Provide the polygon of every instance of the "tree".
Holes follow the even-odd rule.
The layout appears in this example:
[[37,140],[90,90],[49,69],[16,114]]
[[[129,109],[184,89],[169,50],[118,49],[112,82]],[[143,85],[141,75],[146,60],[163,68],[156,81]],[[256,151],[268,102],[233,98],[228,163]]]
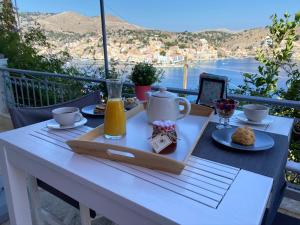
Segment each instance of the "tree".
[[12,0],[1,0],[0,3],[0,25],[1,25],[0,29],[3,30],[13,32],[17,32],[17,24],[14,9],[13,5],[11,1]]
[[166,51],[165,50],[161,50],[160,53],[161,56],[166,56]]
[[[44,71],[58,73],[64,73],[74,75],[80,75],[80,72],[74,68],[68,68],[64,65],[71,59],[68,52],[64,50],[57,54],[53,55],[50,50],[51,46],[48,42],[45,33],[37,22],[33,26],[29,27],[27,31],[19,32],[15,17],[15,12],[11,0],[2,0],[0,3],[0,53],[4,54],[7,59],[8,57],[8,67],[31,70]],[[46,49],[48,53],[43,55],[39,54],[39,49]]]
[[283,18],[278,18],[275,13],[271,18],[273,23],[268,27],[270,35],[268,40],[263,41],[264,47],[257,51],[256,60],[262,64],[258,68],[258,73],[254,74],[247,73],[243,74],[244,78],[244,84],[239,86],[239,89],[234,93],[258,96],[269,97],[282,95],[282,90],[278,90],[277,86],[279,75],[281,69],[285,71],[289,78],[287,84],[288,89],[292,82],[300,78],[298,69],[292,58],[294,45],[296,38],[296,33],[295,35],[296,28],[300,26],[300,13],[296,14],[294,19],[292,21],[289,14],[285,13]]
[[[8,60],[8,67],[20,69],[42,71],[67,74],[71,76],[79,76],[85,74],[72,66],[66,66],[66,63],[71,60],[69,53],[64,50],[57,54],[53,55],[50,50],[51,46],[48,42],[45,34],[39,24],[35,24],[26,31],[20,32],[17,28],[13,6],[10,0],[2,0],[0,3],[0,51]],[[69,80],[56,78],[48,78],[49,81],[53,81],[58,83],[62,83],[67,86],[70,91],[70,96],[77,97],[85,93],[84,83],[73,80]],[[48,53],[43,55],[39,54],[39,49],[46,49]],[[19,76],[16,74],[10,73],[11,76]],[[53,93],[49,93],[49,95],[53,95]],[[26,75],[30,78],[32,76]]]
[[[258,73],[254,74],[247,73],[243,74],[244,78],[244,84],[239,86],[239,89],[235,90],[234,93],[267,97],[274,97],[274,96],[290,100],[300,101],[300,74],[298,66],[293,60],[292,56],[293,54],[294,43],[297,39],[296,33],[296,28],[300,26],[300,12],[298,12],[292,20],[289,14],[285,13],[283,18],[278,18],[276,14],[271,17],[272,21],[271,26],[268,26],[270,35],[267,41],[266,40],[262,43],[265,47],[257,51],[256,60],[262,64],[258,68]],[[294,117],[299,118],[300,116],[300,111],[295,109],[290,108],[274,107],[271,112],[277,115]],[[291,138],[289,159],[297,161],[300,161],[300,141],[295,138]],[[279,90],[277,86],[280,70],[282,70],[287,74],[288,78],[286,84],[287,88]],[[289,174],[287,179],[291,180]]]

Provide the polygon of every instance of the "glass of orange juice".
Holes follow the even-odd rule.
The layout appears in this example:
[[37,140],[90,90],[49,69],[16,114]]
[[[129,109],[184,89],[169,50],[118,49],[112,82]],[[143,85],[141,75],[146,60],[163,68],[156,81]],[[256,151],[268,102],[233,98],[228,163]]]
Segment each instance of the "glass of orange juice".
[[106,83],[108,94],[108,100],[106,104],[104,123],[104,137],[110,139],[119,139],[123,137],[126,133],[126,117],[123,100],[122,99],[122,88],[123,84],[122,80],[118,79],[108,79],[107,78]]

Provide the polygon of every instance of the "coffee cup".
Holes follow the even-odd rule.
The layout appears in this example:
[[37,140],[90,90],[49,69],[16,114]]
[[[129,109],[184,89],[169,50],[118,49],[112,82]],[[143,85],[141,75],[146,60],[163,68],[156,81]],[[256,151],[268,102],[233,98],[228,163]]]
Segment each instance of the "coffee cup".
[[52,114],[55,121],[62,126],[68,126],[72,125],[76,122],[80,121],[82,119],[82,115],[77,107],[62,107],[60,108],[59,108],[52,110]]
[[245,115],[248,120],[256,122],[260,122],[267,117],[269,112],[269,108],[263,105],[255,104],[248,104],[243,106],[243,110]]

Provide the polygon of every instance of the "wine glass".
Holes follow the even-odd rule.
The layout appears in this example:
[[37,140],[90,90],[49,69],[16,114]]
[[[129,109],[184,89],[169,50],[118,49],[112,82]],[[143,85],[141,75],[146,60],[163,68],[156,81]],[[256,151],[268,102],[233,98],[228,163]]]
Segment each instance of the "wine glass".
[[[238,101],[231,99],[217,99],[219,100],[214,100],[214,102],[215,108],[219,117],[219,122],[216,127],[218,129],[227,128],[231,128],[230,124],[229,126],[229,121],[234,112],[237,107],[239,103]],[[222,124],[222,120],[224,120],[224,124]]]

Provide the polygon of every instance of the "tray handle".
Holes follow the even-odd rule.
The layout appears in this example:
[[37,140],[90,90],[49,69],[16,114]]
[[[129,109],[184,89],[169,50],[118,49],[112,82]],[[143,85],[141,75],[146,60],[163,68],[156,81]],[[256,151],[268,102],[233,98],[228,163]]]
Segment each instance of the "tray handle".
[[162,155],[150,152],[146,152],[126,147],[122,146],[94,142],[78,140],[71,140],[66,143],[71,147],[74,152],[81,154],[85,154],[107,159],[129,163],[136,165],[142,166],[153,169],[157,169],[162,170],[167,172],[171,172],[179,174],[184,167],[184,163],[169,158]]
[[112,159],[119,159],[120,157],[125,158],[135,158],[135,155],[132,153],[124,151],[115,150],[111,149],[107,149],[106,152],[106,154]]

